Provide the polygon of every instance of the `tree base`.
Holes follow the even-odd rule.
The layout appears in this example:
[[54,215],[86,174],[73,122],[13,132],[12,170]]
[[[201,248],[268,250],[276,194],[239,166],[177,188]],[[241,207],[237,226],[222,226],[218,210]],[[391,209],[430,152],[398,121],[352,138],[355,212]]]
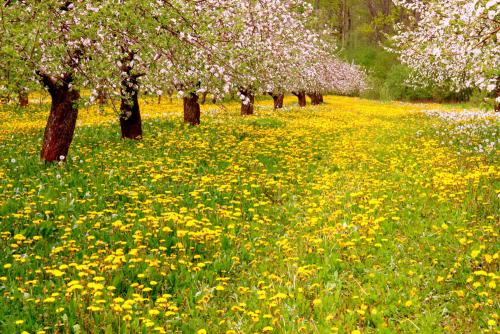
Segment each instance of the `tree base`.
[[198,95],[194,93],[189,93],[189,95],[183,98],[184,118],[184,122],[189,124],[195,126],[200,124],[200,117],[201,113],[200,109],[200,105],[198,102]]
[[244,116],[249,115],[253,115],[254,113],[254,108],[255,98],[254,94],[244,91],[246,92],[241,92],[242,94],[245,98],[246,99],[242,101],[241,106],[241,115]]
[[269,94],[272,96],[274,104],[274,109],[279,109],[283,108],[284,104],[284,94],[282,93],[278,93],[280,94]]
[[24,108],[28,107],[29,103],[29,96],[27,91],[23,90],[22,89],[19,93],[18,98],[18,102],[20,107]]
[[304,91],[301,91],[297,92],[293,92],[293,95],[297,96],[298,100],[298,103],[300,107],[306,107],[307,103],[306,98],[306,93]]
[[125,95],[122,92],[120,111],[121,112],[120,117],[121,137],[124,139],[141,140],[143,136],[142,127],[142,123],[139,104],[138,101],[138,91],[130,89]]
[[314,105],[319,105],[323,103],[323,98],[322,94],[316,93],[309,93],[307,94],[311,100],[311,104]]
[[41,159],[47,162],[62,161],[66,160],[71,143],[73,139],[78,113],[78,108],[76,103],[80,97],[79,91],[72,89],[69,85],[72,77],[68,74],[62,79],[58,79],[48,76],[42,76],[42,79],[50,94],[52,99],[51,108],[44,134],[44,139],[40,156]]

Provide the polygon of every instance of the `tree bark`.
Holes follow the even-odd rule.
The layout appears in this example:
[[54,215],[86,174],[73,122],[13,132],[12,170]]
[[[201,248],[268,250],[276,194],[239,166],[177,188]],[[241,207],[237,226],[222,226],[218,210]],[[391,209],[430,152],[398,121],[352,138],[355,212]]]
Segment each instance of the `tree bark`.
[[200,103],[202,105],[204,105],[206,103],[206,99],[208,94],[208,92],[204,92],[202,95],[202,97]]
[[494,108],[495,112],[500,112],[500,101],[497,99],[500,99],[500,77],[496,79],[498,80],[497,81],[495,93],[493,98],[495,99],[494,102]]
[[299,91],[297,92],[293,92],[292,94],[298,97],[298,103],[300,107],[305,107],[307,104],[306,98],[306,94],[305,91]]
[[120,112],[119,120],[120,120],[121,133],[122,139],[126,139],[141,140],[143,136],[142,127],[142,123],[138,99],[139,89],[139,84],[138,79],[143,74],[135,73],[133,71],[133,61],[135,56],[135,52],[121,48],[124,55],[121,61],[121,65],[120,69],[124,76],[122,79],[120,93],[121,97]]
[[65,74],[62,79],[57,79],[48,75],[42,75],[42,81],[50,93],[51,99],[51,108],[44,134],[44,139],[40,156],[42,160],[49,162],[65,160],[67,156],[74,134],[78,112],[78,108],[76,103],[80,97],[79,91],[71,87],[72,78],[72,74]]
[[349,43],[349,35],[351,28],[351,10],[347,0],[341,0],[339,4],[338,17],[338,29],[340,33],[341,44],[344,49]]
[[26,108],[29,104],[29,95],[27,90],[23,88],[22,87],[19,91],[18,98],[19,106],[23,108]]
[[311,104],[314,105],[319,105],[323,103],[323,98],[322,94],[316,93],[308,93],[307,95],[309,96],[311,100]]
[[284,102],[284,94],[282,93],[270,93],[268,94],[272,96],[274,103],[274,109],[279,109],[283,108]]
[[97,92],[97,101],[99,106],[101,107],[105,105],[106,103],[106,91],[104,89],[100,88],[99,88]]
[[253,115],[254,111],[254,109],[255,97],[253,93],[249,91],[240,91],[240,92],[245,98],[241,103],[241,114],[242,116],[249,115]]
[[307,95],[310,99],[311,101],[311,105],[318,105],[317,98],[315,93],[307,93]]
[[195,93],[191,93],[183,98],[184,108],[184,122],[189,124],[195,126],[200,124],[200,105],[198,102],[199,96]]
[[122,81],[122,83],[120,113],[120,120],[121,134],[123,139],[129,139],[138,140],[142,139],[143,134],[142,129],[142,123],[138,98],[138,88],[137,77],[131,76]]

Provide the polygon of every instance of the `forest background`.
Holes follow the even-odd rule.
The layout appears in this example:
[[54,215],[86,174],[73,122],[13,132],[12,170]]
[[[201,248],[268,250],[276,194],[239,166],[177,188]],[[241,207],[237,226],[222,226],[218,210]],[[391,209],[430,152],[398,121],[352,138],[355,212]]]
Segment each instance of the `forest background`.
[[399,61],[397,55],[391,51],[391,44],[390,37],[395,34],[394,27],[401,22],[405,23],[413,13],[409,13],[395,6],[391,0],[312,0],[311,2],[314,7],[316,28],[321,29],[326,26],[331,30],[339,42],[340,55],[345,59],[363,66],[368,72],[372,88],[362,93],[362,97],[373,99],[410,101],[459,103],[466,102],[479,106],[484,99],[484,93],[472,89],[457,93],[442,87],[416,87],[406,82],[410,74],[410,69]]

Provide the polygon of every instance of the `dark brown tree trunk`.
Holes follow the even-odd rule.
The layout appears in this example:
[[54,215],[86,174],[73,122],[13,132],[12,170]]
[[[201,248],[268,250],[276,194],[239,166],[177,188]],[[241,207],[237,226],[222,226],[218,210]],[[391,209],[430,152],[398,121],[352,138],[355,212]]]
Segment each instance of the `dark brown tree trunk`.
[[274,109],[279,109],[283,108],[284,102],[284,94],[282,93],[274,94],[276,93],[270,93],[271,97],[272,96],[274,103]]
[[315,93],[307,93],[307,95],[310,99],[311,101],[311,105],[318,105],[317,97]]
[[297,92],[293,92],[293,96],[294,95],[298,97],[298,103],[300,107],[305,107],[307,104],[306,97],[306,93],[304,91],[301,91]]
[[242,116],[249,115],[253,115],[254,111],[254,109],[255,97],[253,93],[249,91],[240,91],[240,93],[244,96],[244,100],[242,100],[241,105],[241,114]]
[[314,105],[321,105],[319,104],[323,103],[323,98],[322,94],[316,93],[308,93],[307,95],[309,96],[311,100],[311,104]]
[[49,162],[65,160],[67,156],[74,134],[78,112],[78,108],[76,103],[80,97],[79,91],[69,87],[73,77],[69,73],[60,80],[47,75],[42,75],[42,81],[47,88],[51,96],[51,108],[44,134],[44,139],[40,156],[42,160]]
[[124,56],[121,61],[120,71],[126,76],[122,77],[120,95],[121,95],[120,114],[119,120],[120,120],[121,133],[122,139],[126,139],[141,140],[143,136],[139,102],[138,103],[139,85],[138,78],[143,74],[133,73],[133,65],[132,65],[135,55],[135,53],[122,47],[122,52],[124,52]]
[[200,103],[202,105],[204,105],[206,103],[206,99],[208,94],[208,92],[204,92],[202,95],[202,97]]
[[26,108],[29,104],[29,95],[27,90],[25,89],[20,89],[18,96],[19,106],[23,108]]
[[320,104],[323,104],[324,102],[324,98],[323,94],[318,94],[318,96]]
[[106,91],[104,89],[100,88],[99,88],[97,92],[97,101],[99,106],[101,107],[105,105],[106,103]]
[[127,139],[131,139],[138,140],[142,139],[143,134],[142,131],[142,123],[139,106],[137,92],[132,96],[122,96],[121,100],[120,111],[120,122],[121,132],[122,138]]
[[194,126],[200,124],[200,105],[198,102],[198,95],[195,93],[189,93],[189,95],[184,97],[183,99],[184,105],[184,122]]
[[123,139],[131,139],[138,140],[142,139],[143,134],[142,131],[142,123],[138,98],[138,91],[137,78],[133,76],[126,79],[122,82],[120,113],[120,118],[121,134]]

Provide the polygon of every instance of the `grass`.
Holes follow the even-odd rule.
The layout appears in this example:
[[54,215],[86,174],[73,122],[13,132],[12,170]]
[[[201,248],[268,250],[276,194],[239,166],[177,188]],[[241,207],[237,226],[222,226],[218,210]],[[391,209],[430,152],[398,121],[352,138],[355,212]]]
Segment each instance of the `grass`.
[[[240,118],[237,105],[228,103],[225,110],[210,104],[203,107],[201,127],[183,126],[179,101],[159,104],[142,102],[145,139],[140,142],[122,140],[112,111],[81,110],[77,131],[66,165],[45,165],[37,160],[48,106],[34,104],[29,112],[0,111],[0,255],[0,333],[266,333],[470,333],[483,332],[498,333],[498,275],[500,204],[500,167],[498,155],[457,154],[456,143],[446,144],[435,133],[435,120],[415,111],[438,106],[375,102],[352,98],[327,97],[325,106],[272,111],[269,99],[260,101],[255,117]],[[294,105],[289,97],[285,105]]]

